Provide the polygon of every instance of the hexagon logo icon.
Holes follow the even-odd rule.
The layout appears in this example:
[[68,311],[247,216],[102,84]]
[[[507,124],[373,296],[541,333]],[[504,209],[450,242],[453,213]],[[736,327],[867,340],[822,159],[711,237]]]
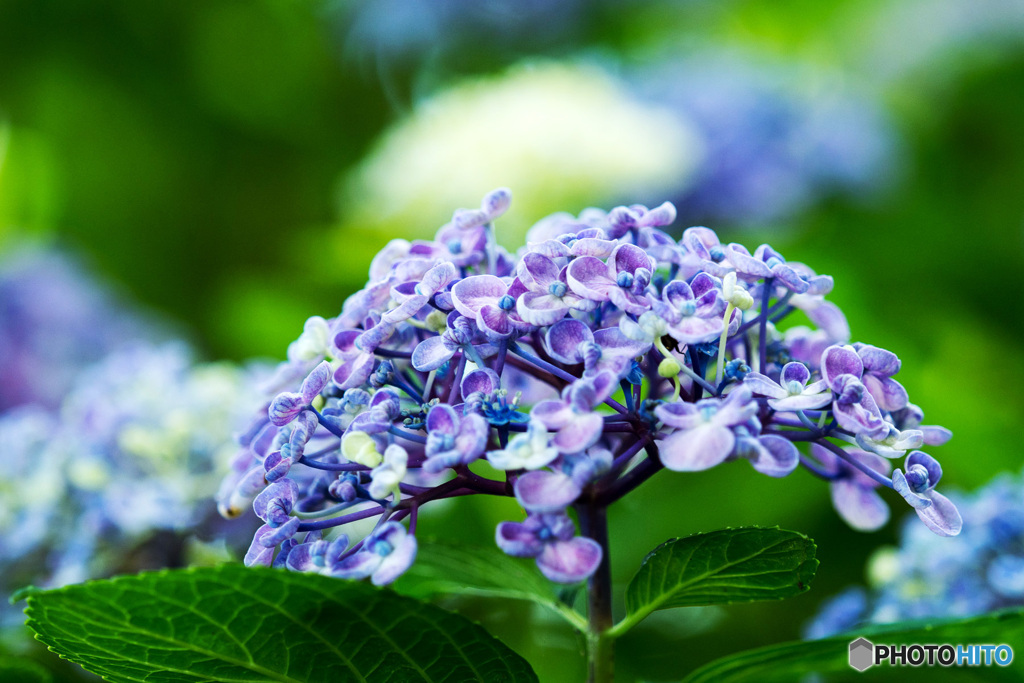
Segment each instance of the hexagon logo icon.
[[849,649],[849,665],[861,673],[873,665],[873,661],[874,657],[873,652],[874,644],[862,637],[850,642]]

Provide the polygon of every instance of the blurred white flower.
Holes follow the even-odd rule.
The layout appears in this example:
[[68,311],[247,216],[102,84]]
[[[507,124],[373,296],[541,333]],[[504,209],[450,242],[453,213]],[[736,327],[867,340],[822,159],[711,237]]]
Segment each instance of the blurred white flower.
[[[528,225],[559,208],[617,202],[628,197],[653,200],[684,185],[700,158],[700,144],[685,121],[669,110],[642,103],[605,72],[594,65],[539,63],[517,66],[501,76],[462,83],[422,103],[411,116],[388,131],[365,162],[348,178],[344,186],[342,210],[345,227],[432,235],[436,225],[450,219],[450,206],[460,206],[466,196],[482,195],[495,186],[515,186],[517,213],[501,219],[498,237],[504,244],[520,244]],[[345,230],[345,241],[352,239],[350,230]]]

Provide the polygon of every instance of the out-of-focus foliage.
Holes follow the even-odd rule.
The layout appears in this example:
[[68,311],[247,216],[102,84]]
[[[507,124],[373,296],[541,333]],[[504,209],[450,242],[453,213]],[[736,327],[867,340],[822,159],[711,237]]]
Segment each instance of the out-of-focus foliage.
[[[336,207],[332,191],[338,171],[357,159],[390,114],[379,88],[338,63],[337,49],[314,6],[264,0],[251,3],[194,0],[154,4],[107,0],[82,5],[55,0],[5,0],[0,3],[0,118],[10,125],[9,157],[0,186],[0,208],[8,230],[56,230],[65,240],[81,244],[90,257],[148,303],[204,329],[208,346],[238,358],[273,347],[247,342],[247,332],[220,323],[235,307],[234,282],[257,276],[286,290],[288,279],[284,265],[297,229],[331,221]],[[310,289],[307,304],[333,305],[325,293]],[[249,310],[274,320],[274,313],[253,305]]]
[[0,118],[0,248],[3,248],[14,225],[18,225],[18,232],[31,234],[45,231],[46,227],[53,224],[53,214],[56,204],[52,152],[48,149],[44,140],[25,131],[19,131],[16,136],[12,126]]

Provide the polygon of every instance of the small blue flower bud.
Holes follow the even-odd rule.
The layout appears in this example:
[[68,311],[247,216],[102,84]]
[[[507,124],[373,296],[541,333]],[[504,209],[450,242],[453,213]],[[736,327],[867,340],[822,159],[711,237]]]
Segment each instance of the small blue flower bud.
[[702,343],[690,345],[691,352],[695,351],[700,354],[709,357],[717,354],[717,342],[705,342]]
[[617,280],[617,284],[619,287],[626,288],[633,286],[634,279],[633,275],[628,272],[624,271],[618,274]]
[[912,491],[919,493],[926,491],[928,489],[929,481],[928,471],[923,465],[915,464],[908,469],[905,475],[908,483]]
[[498,304],[499,308],[506,311],[511,310],[515,305],[515,299],[507,294],[499,299]]
[[[734,359],[725,364],[724,373],[726,378],[732,380],[742,381],[751,370],[741,359]],[[800,393],[803,389],[802,384],[796,393]]]
[[644,377],[641,365],[634,360],[631,363],[630,369],[625,378],[627,382],[633,385],[637,385],[642,384]]
[[564,297],[567,292],[567,287],[565,283],[559,282],[555,282],[550,285],[548,289],[549,293],[554,296],[559,298]]
[[389,360],[383,360],[376,370],[378,377],[380,377],[382,382],[386,382],[389,377],[393,374],[394,368],[393,363]]
[[350,474],[346,474],[341,476],[330,484],[328,491],[332,496],[345,502],[352,502],[359,496],[356,487],[359,479],[354,475]]

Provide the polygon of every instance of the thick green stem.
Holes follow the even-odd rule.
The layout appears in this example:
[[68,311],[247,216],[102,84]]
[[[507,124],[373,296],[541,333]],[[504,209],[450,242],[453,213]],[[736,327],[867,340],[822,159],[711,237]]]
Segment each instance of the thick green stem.
[[606,507],[593,502],[578,507],[581,532],[601,545],[603,552],[601,562],[596,571],[588,581],[588,623],[587,633],[588,683],[610,683],[614,677],[614,660],[613,639],[607,636],[607,632],[612,626],[611,578]]

